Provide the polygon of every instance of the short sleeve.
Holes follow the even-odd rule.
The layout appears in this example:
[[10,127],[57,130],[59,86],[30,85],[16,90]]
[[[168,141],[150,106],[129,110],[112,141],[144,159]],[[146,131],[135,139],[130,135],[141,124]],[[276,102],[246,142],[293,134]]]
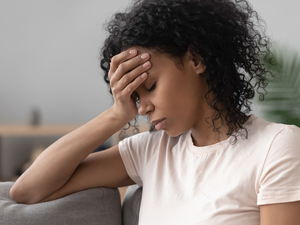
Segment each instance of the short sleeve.
[[143,172],[145,168],[147,163],[151,158],[154,153],[158,148],[157,144],[160,137],[160,132],[151,133],[145,132],[130,137],[123,140],[119,142],[119,151],[125,167],[127,172],[129,176],[137,185],[142,186],[143,184]]
[[300,130],[297,126],[286,125],[283,130],[277,134],[272,143],[269,149],[264,165],[260,179],[260,186],[257,201],[258,206],[259,205],[280,203],[298,201],[300,200]]

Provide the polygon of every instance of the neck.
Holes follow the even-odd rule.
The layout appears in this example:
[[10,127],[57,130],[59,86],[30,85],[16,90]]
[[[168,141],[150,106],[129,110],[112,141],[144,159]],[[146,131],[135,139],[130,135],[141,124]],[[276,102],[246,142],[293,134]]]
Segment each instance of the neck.
[[221,123],[221,120],[215,121],[216,128],[217,127],[219,127],[218,131],[214,131],[211,118],[210,118],[206,120],[204,119],[202,123],[198,125],[197,125],[191,129],[192,133],[192,139],[195,146],[201,147],[210,145],[215,144],[228,138],[230,136],[226,135],[228,131],[228,130],[227,126]]
[[[199,121],[195,126],[191,128],[192,134],[192,139],[195,146],[201,147],[215,144],[224,140],[228,139],[231,135],[226,134],[230,131],[229,130],[228,126],[224,123],[226,114],[222,117],[223,119],[220,118],[214,121],[214,125],[213,127],[212,116],[214,114],[207,115],[202,117]],[[238,132],[240,128],[237,127],[233,132]],[[250,116],[246,116],[246,121],[242,122],[244,123],[247,121]],[[214,130],[214,127],[218,129]],[[242,126],[245,124],[241,124]]]
[[215,115],[215,111],[211,107],[206,104],[206,107],[202,107],[202,113],[197,115],[201,115],[196,124],[192,127],[191,132],[192,130],[192,137],[194,145],[197,146],[201,147],[210,145],[215,144],[228,138],[230,137],[227,135],[228,131],[228,126],[224,123],[226,115],[225,113],[219,118],[214,120],[214,122],[213,123],[213,118]]

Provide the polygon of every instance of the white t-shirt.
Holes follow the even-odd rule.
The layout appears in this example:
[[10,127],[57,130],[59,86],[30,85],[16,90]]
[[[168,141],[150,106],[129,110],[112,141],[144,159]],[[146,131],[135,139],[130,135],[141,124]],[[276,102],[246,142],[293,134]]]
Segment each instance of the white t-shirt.
[[140,225],[164,225],[168,224],[177,225],[256,225],[260,224],[260,209],[259,205],[297,201],[300,201],[300,129],[295,126],[270,123],[252,115],[245,126],[248,130],[248,139],[238,137],[236,144],[231,144],[230,138],[216,144],[204,147],[197,147],[192,144],[191,131],[177,137],[170,137],[163,131],[158,131],[154,133],[142,133],[126,139],[119,143],[119,150],[129,176],[140,186],[143,186],[143,190],[139,221]]

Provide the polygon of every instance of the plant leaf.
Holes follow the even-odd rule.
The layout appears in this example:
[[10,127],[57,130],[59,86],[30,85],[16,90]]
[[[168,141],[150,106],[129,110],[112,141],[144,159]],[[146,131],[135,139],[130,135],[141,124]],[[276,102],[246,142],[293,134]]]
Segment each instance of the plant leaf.
[[269,79],[269,83],[266,88],[267,94],[263,102],[256,100],[260,111],[264,117],[271,121],[284,123],[289,124],[294,124],[300,127],[300,60],[299,53],[294,50],[291,50],[287,48],[278,48],[272,50],[273,55],[274,59],[272,60],[277,64],[273,67],[270,62],[270,58],[262,57],[262,61],[267,69],[271,70],[276,76],[275,78]]

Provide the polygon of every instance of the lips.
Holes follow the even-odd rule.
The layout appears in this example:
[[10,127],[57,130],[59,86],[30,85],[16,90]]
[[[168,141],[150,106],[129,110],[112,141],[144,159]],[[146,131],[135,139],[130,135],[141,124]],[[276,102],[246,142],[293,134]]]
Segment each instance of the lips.
[[163,127],[165,123],[165,117],[164,119],[156,120],[151,122],[151,124],[155,126],[156,130],[161,130]]

